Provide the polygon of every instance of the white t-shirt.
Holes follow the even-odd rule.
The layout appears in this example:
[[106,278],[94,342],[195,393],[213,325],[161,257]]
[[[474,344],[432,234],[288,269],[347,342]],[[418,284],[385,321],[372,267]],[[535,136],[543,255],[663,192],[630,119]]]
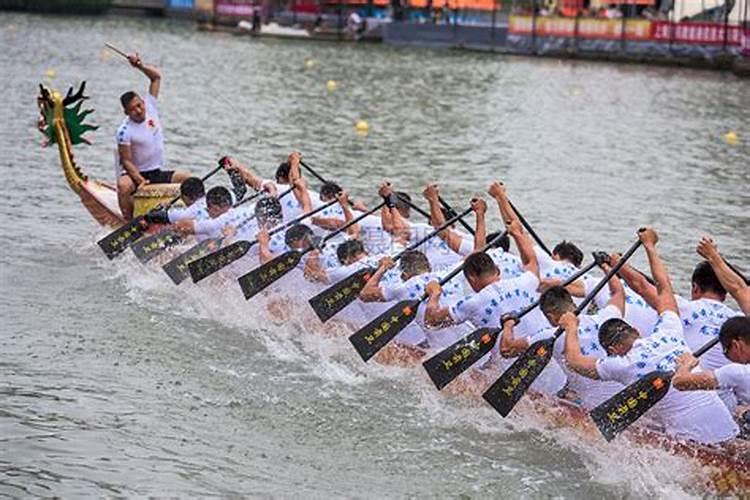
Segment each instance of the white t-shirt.
[[236,208],[231,209],[217,217],[200,220],[196,220],[194,224],[195,234],[196,238],[200,241],[211,238],[217,238],[223,236],[223,229],[227,226],[231,225],[236,228],[246,221],[252,220],[254,213],[254,206],[243,205]]
[[[443,240],[436,235],[420,245],[414,250],[424,253],[430,262],[432,270],[438,272],[452,270],[461,259],[461,256],[453,251]],[[410,239],[407,246],[411,246],[431,234],[435,230],[432,226],[422,223],[410,223]]]
[[520,258],[514,254],[507,252],[501,248],[494,248],[486,251],[485,253],[490,256],[495,264],[501,272],[501,278],[505,279],[516,278],[525,272],[525,269]]
[[[403,300],[418,300],[425,293],[426,285],[431,281],[438,281],[447,273],[441,272],[431,272],[415,276],[404,282],[391,282],[380,286],[382,294],[387,302],[397,302]],[[423,329],[426,337],[431,347],[445,347],[459,339],[454,335],[464,333],[463,329],[448,328],[444,329],[430,329],[425,326],[424,319],[426,307],[420,305],[415,320]],[[439,299],[441,306],[447,306],[459,300],[463,292],[463,287],[460,279],[454,278],[443,285],[441,295]]]
[[194,202],[193,204],[188,207],[178,207],[170,208],[167,212],[169,223],[174,223],[183,220],[193,219],[196,220],[205,220],[209,218],[205,197],[202,197]]
[[[279,199],[282,209],[283,222],[287,222],[301,215],[302,215],[302,204],[300,203],[295,195],[295,191],[292,191],[285,196]],[[281,184],[276,182],[272,182],[275,187],[278,194],[280,195],[293,186],[287,184]],[[301,222],[303,223],[310,222],[306,219]]]
[[[659,318],[657,311],[647,304],[645,300],[628,286],[625,282],[621,280],[625,291],[625,310],[623,319],[630,325],[637,329],[644,337],[650,334],[653,330]],[[605,307],[611,296],[607,284],[602,289],[596,296],[594,300],[595,304],[600,308]],[[604,276],[598,277],[586,274],[583,279],[587,296]]]
[[[625,387],[620,383],[600,381],[583,376],[569,369],[566,364],[564,355],[565,345],[565,332],[557,340],[554,345],[553,355],[567,376],[569,388],[576,392],[583,406],[589,410],[613,396]],[[620,310],[616,306],[608,305],[593,315],[580,314],[578,333],[581,351],[585,355],[602,359],[608,356],[599,342],[598,337],[598,332],[602,323],[609,319],[622,317]],[[529,344],[552,337],[558,328],[550,326],[528,339]]]
[[714,371],[714,375],[718,383],[720,389],[732,390],[741,406],[750,404],[750,365],[746,364],[730,363]]
[[[145,119],[139,123],[135,122],[126,116],[116,132],[116,144],[130,146],[132,159],[139,172],[147,172],[162,168],[165,164],[163,131],[159,117],[157,100],[150,94],[146,94],[144,101],[146,113]],[[115,156],[115,170],[116,178],[119,178],[123,171],[118,151],[116,147]]]
[[[393,253],[393,244],[391,235],[382,228],[382,223],[380,215],[370,215],[358,222],[360,229],[360,238],[367,252],[374,255],[379,254],[385,255]],[[355,219],[359,214],[355,210],[354,215]]]
[[[691,439],[700,443],[712,444],[730,440],[737,435],[738,429],[731,415],[716,393],[711,391],[682,392],[671,389],[648,413],[665,426],[667,433],[682,439]],[[661,314],[652,334],[645,338],[640,338],[635,341],[631,350],[624,356],[610,356],[597,361],[596,368],[600,379],[606,381],[617,381],[626,386],[654,370],[674,371],[676,357],[689,350],[683,338],[681,319],[672,311],[666,311]]]
[[487,286],[477,293],[459,300],[449,308],[450,317],[455,323],[470,322],[478,328],[484,327],[493,328],[499,327],[501,316],[507,313],[514,313],[537,300],[538,296],[537,288],[539,283],[537,276],[530,272],[525,272],[521,276],[511,279],[501,279]]

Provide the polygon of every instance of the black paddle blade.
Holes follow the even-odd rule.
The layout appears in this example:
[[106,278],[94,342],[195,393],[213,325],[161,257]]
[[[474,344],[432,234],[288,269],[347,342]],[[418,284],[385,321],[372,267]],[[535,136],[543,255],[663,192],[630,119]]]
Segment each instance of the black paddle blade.
[[501,330],[495,328],[480,328],[435,355],[422,364],[438,390],[443,388],[487,354],[495,345]]
[[124,251],[131,244],[140,238],[144,233],[147,225],[143,216],[139,216],[131,221],[112,232],[97,242],[100,247],[108,258],[112,259],[116,256]]
[[499,379],[488,388],[483,394],[483,398],[504,417],[506,417],[550,361],[552,356],[555,338],[550,338],[535,342],[501,375]]
[[405,300],[396,304],[353,334],[349,339],[365,363],[376,354],[415,319],[420,300]]
[[177,286],[189,276],[189,265],[192,261],[202,257],[214,251],[221,243],[222,238],[205,240],[195,245],[163,266],[162,268]]
[[193,261],[189,263],[188,267],[190,275],[195,284],[226,266],[242,257],[248,252],[252,245],[249,241],[239,240],[227,246]]
[[653,371],[624,389],[592,410],[590,415],[606,440],[610,441],[637,420],[666,395],[670,388],[673,372],[663,371]]
[[355,300],[375,270],[371,268],[364,268],[331,286],[309,300],[309,302],[319,319],[324,323],[346,307]]
[[140,262],[145,263],[162,253],[164,250],[181,242],[183,238],[181,234],[170,229],[166,229],[137,241],[131,245],[131,249]]
[[265,264],[245,274],[238,279],[245,298],[248,300],[292,270],[299,262],[303,253],[297,250],[291,250],[274,258]]

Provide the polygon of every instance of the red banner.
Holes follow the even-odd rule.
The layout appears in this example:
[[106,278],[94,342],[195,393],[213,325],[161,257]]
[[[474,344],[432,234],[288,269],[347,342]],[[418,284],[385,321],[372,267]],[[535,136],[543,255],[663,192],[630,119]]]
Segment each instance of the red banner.
[[[710,45],[720,45],[724,44],[725,38],[725,25],[722,23],[696,23],[692,22],[674,23],[662,21],[654,21],[652,24],[652,39],[660,41],[667,41],[671,40],[677,43],[684,43]],[[727,25],[726,40],[727,45],[733,45],[737,46],[741,45],[742,40],[742,30],[740,26],[734,25]]]
[[215,12],[217,15],[241,17],[252,17],[254,8],[252,0],[215,0]]

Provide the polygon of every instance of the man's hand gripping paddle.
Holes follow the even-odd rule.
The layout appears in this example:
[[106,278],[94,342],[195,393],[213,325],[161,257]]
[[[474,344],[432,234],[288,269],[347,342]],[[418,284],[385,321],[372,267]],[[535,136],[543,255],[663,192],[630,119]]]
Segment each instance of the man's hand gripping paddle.
[[[558,327],[555,332],[553,337],[535,342],[528,347],[518,358],[483,394],[483,398],[499,412],[502,416],[506,417],[551,360],[555,341],[564,333],[563,327]],[[599,292],[627,261],[641,245],[640,239],[631,246],[621,259],[605,276],[575,309],[576,317],[583,311]]]

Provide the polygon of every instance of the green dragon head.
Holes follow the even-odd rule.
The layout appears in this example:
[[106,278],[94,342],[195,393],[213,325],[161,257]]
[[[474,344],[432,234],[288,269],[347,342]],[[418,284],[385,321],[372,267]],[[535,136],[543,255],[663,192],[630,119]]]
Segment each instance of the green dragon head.
[[59,93],[50,90],[40,84],[40,94],[38,98],[38,103],[44,120],[40,124],[40,129],[47,137],[49,145],[56,143],[57,139],[54,130],[54,120],[58,109],[62,106],[62,116],[71,145],[90,142],[82,136],[89,131],[97,130],[99,127],[83,123],[87,117],[94,109],[81,110],[82,104],[88,97],[83,94],[87,82],[83,81],[77,92],[73,95],[73,87],[70,87],[64,99],[60,99]]

